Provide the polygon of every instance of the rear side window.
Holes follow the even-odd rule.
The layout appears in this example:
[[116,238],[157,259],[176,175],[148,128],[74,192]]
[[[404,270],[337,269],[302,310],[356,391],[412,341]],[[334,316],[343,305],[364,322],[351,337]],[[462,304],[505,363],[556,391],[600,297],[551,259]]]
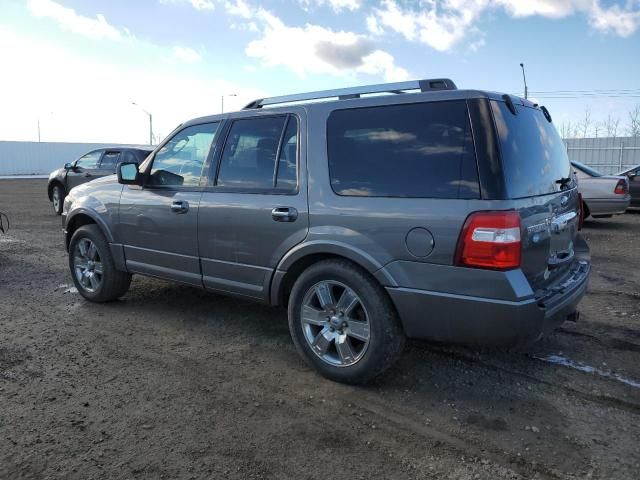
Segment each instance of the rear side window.
[[510,198],[522,198],[559,192],[563,183],[559,181],[570,176],[571,168],[564,144],[552,123],[548,122],[540,109],[517,105],[517,115],[512,114],[504,102],[498,101],[491,101],[492,110],[501,148],[501,157],[507,191]]
[[103,156],[100,165],[100,169],[107,169],[114,170],[118,162],[119,162],[120,152],[106,152]]
[[479,188],[476,163],[466,105],[465,101],[447,101],[354,109],[334,111],[328,119],[328,154],[332,189],[339,195],[358,196],[392,197],[451,198],[479,198]]
[[286,193],[295,190],[297,186],[297,120],[291,116],[275,116],[235,120],[231,127],[223,150],[217,182],[217,186],[241,190],[272,191]]

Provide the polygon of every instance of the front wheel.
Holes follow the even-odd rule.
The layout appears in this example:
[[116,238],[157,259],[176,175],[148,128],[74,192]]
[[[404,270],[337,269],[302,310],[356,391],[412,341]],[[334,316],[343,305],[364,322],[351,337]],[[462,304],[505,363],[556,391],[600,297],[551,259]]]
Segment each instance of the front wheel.
[[313,265],[303,272],[295,283],[290,296],[288,312],[290,331],[296,348],[307,363],[326,377],[339,382],[356,384],[367,382],[382,373],[398,359],[404,347],[405,337],[392,304],[383,288],[364,270],[345,260],[327,260]]
[[74,283],[80,294],[86,299],[93,302],[106,302],[115,300],[127,293],[131,280],[131,274],[116,269],[108,244],[97,225],[85,225],[77,229],[71,239],[69,247],[69,264]]
[[65,195],[64,189],[59,185],[55,185],[52,190],[52,205],[54,210],[57,215],[61,215],[63,208],[64,203]]

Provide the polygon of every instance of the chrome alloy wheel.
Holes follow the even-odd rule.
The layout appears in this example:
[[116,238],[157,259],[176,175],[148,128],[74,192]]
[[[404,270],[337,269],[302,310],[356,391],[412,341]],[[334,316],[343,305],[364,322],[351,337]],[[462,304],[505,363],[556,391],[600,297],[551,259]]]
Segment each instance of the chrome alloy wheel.
[[370,342],[370,330],[369,317],[361,300],[351,288],[337,281],[328,280],[317,283],[308,290],[303,299],[300,318],[305,339],[315,354],[325,362],[331,365],[341,367],[346,367],[356,364],[364,355]]
[[74,259],[73,263],[75,275],[78,282],[85,291],[93,293],[99,289],[103,279],[103,265],[99,253],[95,244],[89,238],[81,238],[76,245],[74,251]]

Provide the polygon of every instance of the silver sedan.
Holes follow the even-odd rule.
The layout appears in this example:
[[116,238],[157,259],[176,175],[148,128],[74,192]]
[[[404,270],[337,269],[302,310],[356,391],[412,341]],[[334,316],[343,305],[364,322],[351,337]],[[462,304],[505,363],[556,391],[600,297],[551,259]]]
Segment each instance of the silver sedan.
[[584,218],[590,217],[597,218],[604,218],[624,213],[629,206],[630,202],[629,186],[627,177],[623,176],[604,175],[590,167],[575,161],[571,161],[572,165],[578,179],[578,190],[582,196],[584,213]]

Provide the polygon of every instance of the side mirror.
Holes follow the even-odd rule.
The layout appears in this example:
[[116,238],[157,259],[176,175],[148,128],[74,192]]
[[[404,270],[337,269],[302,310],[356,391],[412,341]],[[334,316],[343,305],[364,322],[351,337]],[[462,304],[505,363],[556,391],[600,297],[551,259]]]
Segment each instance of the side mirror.
[[73,164],[71,163],[65,163],[64,168],[65,170],[69,170],[73,168]]
[[120,184],[134,185],[139,184],[139,171],[138,164],[134,162],[123,162],[118,165],[117,170],[117,177]]

